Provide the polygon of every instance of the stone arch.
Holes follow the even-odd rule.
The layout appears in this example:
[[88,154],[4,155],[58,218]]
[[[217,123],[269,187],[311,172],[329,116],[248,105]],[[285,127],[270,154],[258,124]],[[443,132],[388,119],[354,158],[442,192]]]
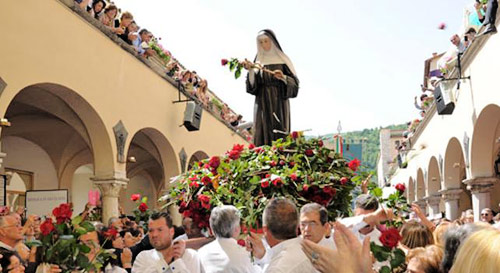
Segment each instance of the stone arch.
[[[127,157],[128,159],[126,168],[127,172],[127,177],[131,178],[136,175],[142,172],[147,172],[149,178],[153,178],[156,192],[160,192],[161,190],[165,189],[171,177],[178,175],[180,172],[180,168],[178,159],[173,147],[165,136],[159,131],[153,128],[143,128],[136,132],[130,142],[128,148]],[[135,163],[131,159],[132,156],[135,160]]]
[[424,174],[422,169],[420,167],[417,171],[416,181],[415,186],[415,201],[421,201],[425,196],[426,191],[425,187]]
[[207,154],[203,151],[197,151],[190,157],[188,165],[188,171],[194,163],[202,160],[205,159],[209,158],[208,154]]
[[432,156],[429,162],[426,182],[426,192],[427,196],[436,195],[440,189],[441,185],[441,178],[438,161],[437,160],[435,156]]
[[415,183],[413,178],[411,177],[409,177],[407,195],[407,200],[410,204],[415,201]]
[[12,123],[12,127],[2,128],[2,138],[12,136],[23,138],[32,142],[43,148],[49,155],[55,167],[60,181],[69,161],[84,150],[88,151],[86,161],[94,163],[94,175],[98,177],[109,177],[114,175],[114,159],[112,142],[104,123],[95,109],[82,97],[76,92],[65,86],[53,83],[40,83],[25,87],[14,96],[6,110],[5,117]]
[[463,150],[461,144],[457,138],[453,137],[449,141],[446,149],[444,161],[444,181],[442,181],[442,188],[449,189],[453,189],[460,188],[462,184],[462,176],[465,171],[465,163]]
[[495,175],[494,166],[494,162],[497,157],[499,147],[497,143],[500,132],[500,107],[495,104],[490,104],[484,108],[479,115],[474,126],[474,130],[473,132],[470,156],[471,178],[484,177],[491,177]]

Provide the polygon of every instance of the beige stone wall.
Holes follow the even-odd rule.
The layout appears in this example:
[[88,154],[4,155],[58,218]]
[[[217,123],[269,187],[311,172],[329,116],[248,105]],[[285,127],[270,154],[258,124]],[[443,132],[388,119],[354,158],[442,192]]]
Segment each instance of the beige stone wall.
[[[76,170],[83,165],[92,164],[94,172],[93,177],[107,181],[126,180],[129,176],[126,163],[117,162],[117,148],[113,128],[121,120],[129,134],[123,151],[132,151],[137,158],[135,174],[142,168],[152,176],[155,192],[161,189],[169,178],[181,172],[179,153],[184,148],[188,159],[198,151],[210,156],[224,153],[235,143],[247,143],[244,139],[216,117],[204,110],[200,130],[195,132],[189,132],[182,126],[185,103],[172,104],[178,97],[178,89],[147,65],[148,61],[139,59],[61,2],[56,0],[34,1],[0,1],[0,25],[7,26],[1,37],[6,42],[0,43],[0,77],[8,84],[0,95],[0,117],[12,117],[10,128],[2,128],[2,150],[8,151],[4,166],[9,167],[9,156],[14,148],[8,142],[8,137],[14,136],[27,139],[39,146],[49,155],[50,159],[34,158],[53,165],[54,172],[51,178],[37,180],[35,188],[71,188]],[[132,143],[132,139],[139,133],[144,133],[150,145],[142,146],[143,142]],[[141,152],[156,163],[141,162]]]

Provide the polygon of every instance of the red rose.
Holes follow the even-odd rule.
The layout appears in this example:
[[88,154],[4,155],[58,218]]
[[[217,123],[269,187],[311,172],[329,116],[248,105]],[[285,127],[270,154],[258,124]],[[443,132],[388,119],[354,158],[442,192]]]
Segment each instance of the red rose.
[[198,181],[194,181],[190,183],[189,186],[191,187],[198,188],[199,186],[197,182]]
[[255,148],[255,152],[257,153],[261,153],[265,151],[260,147],[256,147],[258,148]]
[[118,231],[113,227],[112,227],[107,230],[103,232],[103,234],[105,238],[114,240],[116,237],[118,233]]
[[269,178],[271,175],[270,174],[266,174],[265,177],[265,178]]
[[200,167],[200,169],[203,165],[203,162],[199,161],[201,162],[198,162],[198,167]]
[[221,65],[223,66],[227,65],[228,61],[227,59],[221,59]]
[[231,150],[228,155],[229,158],[233,160],[235,160],[239,158],[240,156],[240,152],[233,150]]
[[255,148],[255,146],[252,142],[252,144],[249,144],[248,149],[250,149],[250,150]]
[[143,203],[141,203],[138,208],[139,210],[140,211],[144,213],[148,208],[147,204]]
[[345,177],[342,177],[340,180],[341,185],[345,185],[348,181],[349,180]]
[[132,201],[136,201],[140,199],[141,197],[141,195],[139,194],[132,194],[130,200]]
[[283,185],[283,183],[281,179],[282,178],[277,178],[272,181],[272,182],[274,186],[279,187],[282,185]]
[[235,144],[234,146],[233,144],[233,149],[231,149],[235,151],[242,152],[244,149],[244,145],[240,144]]
[[56,217],[57,223],[58,224],[60,224],[66,221],[67,220],[71,219],[72,214],[72,210],[70,205],[66,203],[64,203],[60,205],[60,206],[53,209],[52,214]]
[[324,144],[322,140],[319,140],[318,142],[318,146],[321,147],[323,147]]
[[398,190],[401,194],[404,193],[406,188],[404,184],[400,183],[395,186],[396,190]]
[[216,156],[213,156],[209,161],[209,166],[213,169],[217,169],[219,167],[220,163],[220,158]]
[[299,136],[298,132],[294,131],[293,131],[291,135],[291,136],[293,139],[297,139]]
[[302,188],[303,191],[308,191],[309,187],[309,185],[305,184],[304,184]]
[[298,179],[297,175],[294,173],[293,172],[290,176],[290,177],[293,181],[297,181]]
[[277,164],[274,160],[270,162],[270,166],[273,167],[275,167]]
[[289,166],[293,168],[295,166],[295,162],[291,161],[293,162],[289,162]]
[[201,181],[205,186],[211,184],[212,182],[212,181],[208,176],[204,176]]
[[55,230],[55,228],[51,219],[49,218],[50,219],[46,219],[40,226],[41,233],[45,236],[51,233],[51,232]]
[[395,228],[389,228],[383,232],[379,238],[380,242],[386,247],[390,248],[391,249],[397,246],[399,241],[402,239],[401,235],[400,235],[398,230]]
[[283,160],[280,160],[279,164],[282,166],[283,166],[287,163]]
[[443,22],[438,25],[438,29],[443,30],[446,28],[446,24]]
[[305,152],[306,155],[310,157],[314,155],[314,151],[311,149],[307,149]]
[[210,197],[202,194],[201,194],[199,195],[198,196],[198,200],[202,201],[201,202],[201,206],[206,209],[209,210],[210,208]]
[[336,189],[329,186],[323,188],[323,192],[329,195],[330,196],[334,196],[336,193]]
[[240,239],[237,241],[238,245],[239,245],[243,247],[247,246],[246,245],[245,240],[241,239]]
[[261,186],[262,188],[266,188],[269,187],[269,183],[266,179],[266,181],[261,182]]
[[348,163],[348,167],[353,171],[356,171],[360,165],[360,160],[359,160],[356,158],[354,159]]

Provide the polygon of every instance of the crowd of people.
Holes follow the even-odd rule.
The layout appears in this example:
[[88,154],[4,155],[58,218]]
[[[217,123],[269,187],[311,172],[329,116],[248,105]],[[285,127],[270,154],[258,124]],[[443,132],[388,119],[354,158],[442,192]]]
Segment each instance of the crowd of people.
[[145,28],[141,28],[134,19],[134,16],[129,11],[121,11],[114,3],[103,0],[74,0],[80,8],[87,11],[91,16],[100,22],[108,29],[133,48],[141,57],[159,60],[165,70],[167,75],[171,77],[180,84],[179,87],[185,90],[190,97],[195,100],[207,110],[217,115],[224,121],[244,136],[247,140],[251,141],[252,135],[250,131],[253,124],[249,124],[242,121],[242,116],[235,113],[226,103],[222,103],[213,93],[209,92],[207,80],[200,77],[195,71],[184,69],[182,65],[172,56],[171,52],[163,48],[159,42],[160,38],[155,37],[150,31]]
[[[429,75],[426,75],[426,84],[421,86],[422,93],[414,98],[414,106],[419,112],[420,119],[416,119],[407,123],[408,128],[404,136],[411,137],[420,123],[425,116],[427,111],[434,102],[434,91],[436,87],[447,75],[454,68],[458,65],[459,60],[467,50],[476,38],[490,34],[495,34],[497,31],[495,23],[497,14],[498,4],[498,0],[474,0],[473,6],[465,9],[464,18],[464,32],[461,36],[457,34],[453,34],[450,38],[451,48],[441,56],[438,62],[437,69],[430,71]],[[445,29],[444,24],[438,28]],[[433,57],[438,56],[434,52]]]
[[[108,223],[94,222],[95,230],[81,235],[78,239],[80,243],[86,244],[91,250],[87,255],[94,255],[102,248],[115,251],[116,257],[107,261],[101,272],[189,272],[193,273],[204,272],[281,272],[294,273],[321,272],[325,273],[338,272],[346,273],[375,272],[388,263],[375,261],[370,252],[370,242],[381,245],[385,228],[383,222],[394,217],[392,210],[383,208],[373,196],[365,193],[356,198],[354,216],[340,219],[328,219],[328,211],[322,205],[315,203],[306,204],[299,210],[294,203],[285,198],[271,199],[265,207],[262,217],[262,234],[244,232],[238,208],[230,205],[223,205],[213,208],[210,215],[210,230],[206,234],[189,218],[184,218],[181,226],[175,226],[168,212],[153,212],[147,223],[147,231],[131,217],[124,215],[109,219]],[[474,216],[471,210],[464,212],[461,218],[453,221],[445,219],[428,219],[422,209],[416,204],[411,204],[411,215],[398,230],[401,237],[397,247],[406,254],[406,262],[395,272],[425,273],[429,272],[444,273],[478,272],[487,273],[497,272],[500,267],[500,221],[500,214],[495,217],[493,211],[487,208],[481,212],[480,222],[474,222]],[[0,260],[1,272],[35,272],[41,265],[39,251],[34,245],[30,250],[26,243],[41,236],[40,217],[33,215],[24,218],[24,209],[13,213],[4,208],[0,216]],[[50,265],[45,272],[61,272],[60,265]],[[111,241],[103,240],[110,230],[116,231]],[[80,216],[88,217],[91,206],[87,206]]]

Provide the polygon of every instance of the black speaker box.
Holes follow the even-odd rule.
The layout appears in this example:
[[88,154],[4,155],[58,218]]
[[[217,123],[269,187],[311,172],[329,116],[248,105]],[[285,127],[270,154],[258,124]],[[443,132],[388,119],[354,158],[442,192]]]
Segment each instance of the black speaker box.
[[190,102],[187,102],[184,114],[184,120],[183,124],[189,132],[190,131],[195,131],[199,130],[201,122],[202,111],[202,107],[193,101],[188,101]]
[[439,85],[435,87],[434,94],[438,115],[449,115],[453,113],[455,106],[454,102],[452,101],[450,97],[446,92],[447,91],[442,91]]

